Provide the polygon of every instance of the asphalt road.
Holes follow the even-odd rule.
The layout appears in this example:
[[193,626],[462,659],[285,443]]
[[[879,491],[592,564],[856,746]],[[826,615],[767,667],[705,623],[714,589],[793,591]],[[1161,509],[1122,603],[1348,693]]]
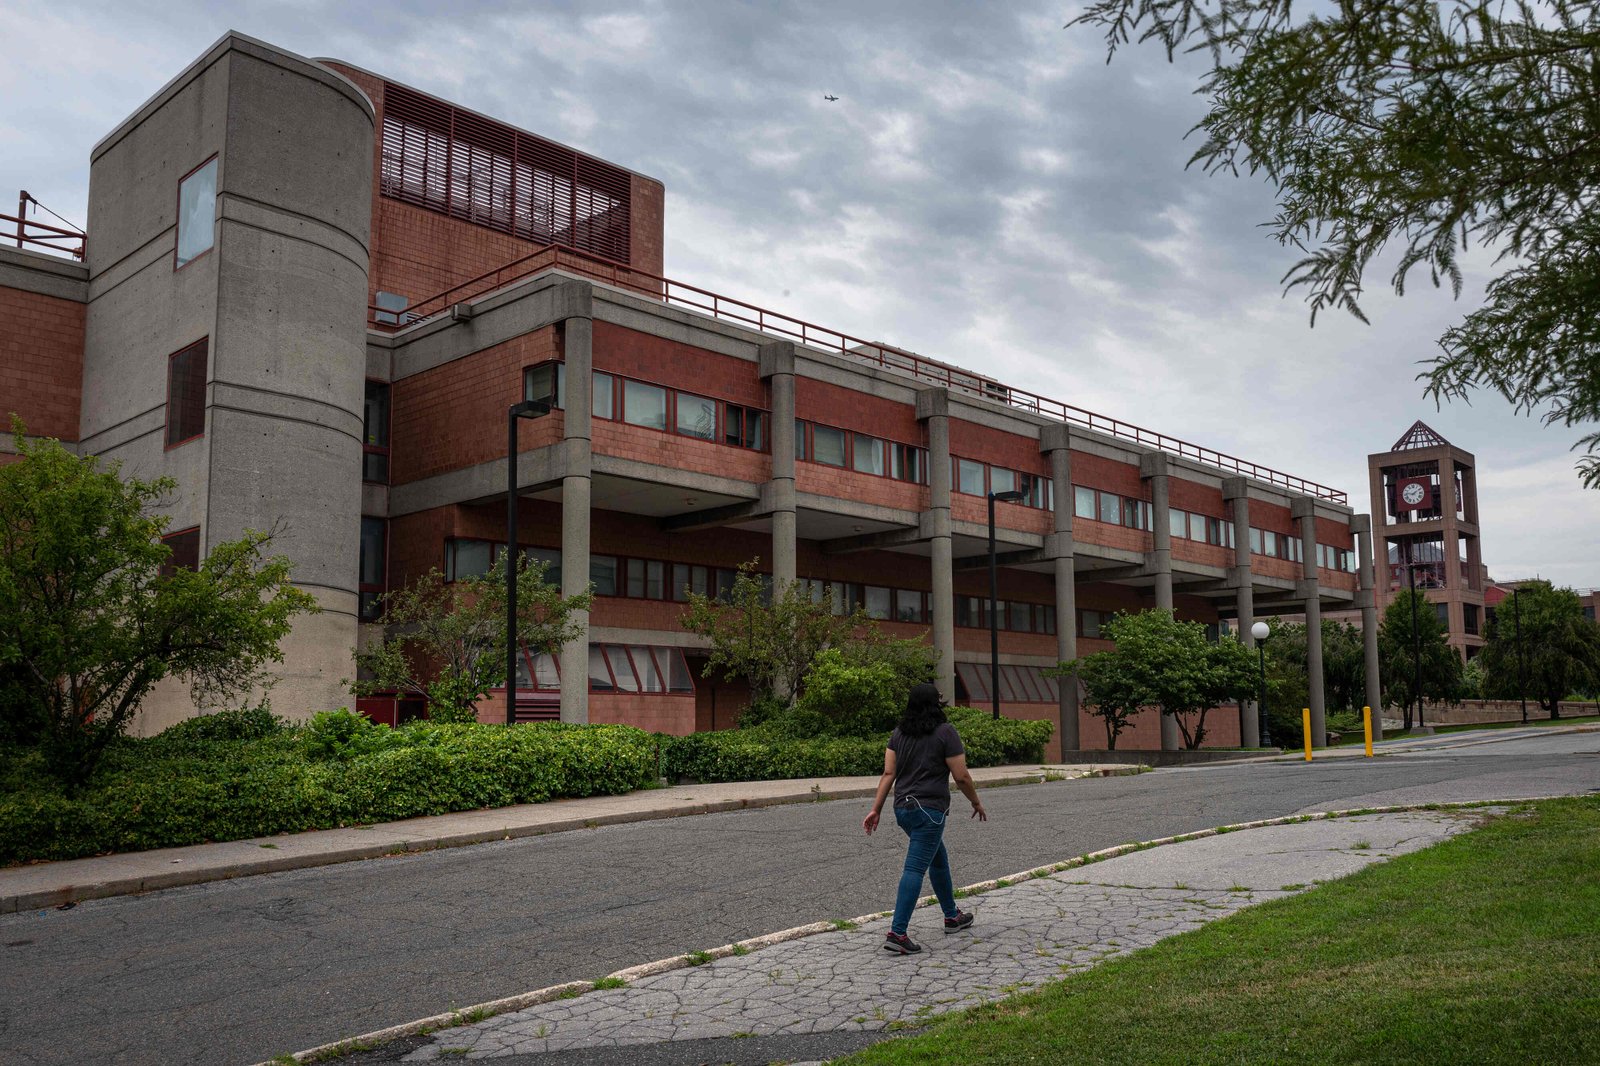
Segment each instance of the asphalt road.
[[[70,1063],[248,1063],[427,1015],[567,980],[592,979],[628,965],[818,920],[876,911],[891,904],[904,844],[897,832],[864,838],[859,823],[867,802],[857,799],[643,823],[253,877],[0,918],[0,1058],[12,1066]],[[1600,792],[1600,733],[1536,737],[1378,758],[1233,765],[1014,787],[986,791],[987,825],[954,818],[948,837],[958,885],[999,876],[1115,844],[1299,811],[1387,804]]]

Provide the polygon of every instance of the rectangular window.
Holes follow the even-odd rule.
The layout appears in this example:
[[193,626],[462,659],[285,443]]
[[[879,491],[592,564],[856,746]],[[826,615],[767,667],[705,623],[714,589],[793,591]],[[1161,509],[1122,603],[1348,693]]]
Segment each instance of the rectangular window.
[[1121,504],[1121,498],[1111,493],[1101,492],[1099,496],[1099,520],[1109,524],[1120,525],[1122,521]]
[[546,402],[554,409],[565,409],[565,382],[564,365],[557,361],[550,361],[525,368],[523,376],[524,392],[524,400]]
[[926,621],[924,595],[921,591],[898,589],[895,593],[895,620],[903,622],[921,623]]
[[452,539],[446,541],[445,579],[450,582],[459,581],[482,576],[488,572],[492,564],[494,543],[484,540]]
[[898,480],[919,484],[927,484],[927,457],[925,449],[908,444],[894,443],[891,447],[891,471],[890,476]]
[[846,439],[844,430],[814,424],[812,428],[813,461],[831,466],[842,467],[846,466]]
[[869,618],[881,620],[889,619],[892,615],[891,604],[891,590],[885,587],[866,586],[863,590],[862,601],[865,611]]
[[1275,532],[1263,530],[1262,533],[1262,544],[1263,554],[1273,557],[1279,556],[1278,536]]
[[752,408],[729,404],[726,409],[725,444],[760,451],[765,450],[765,412]]
[[627,423],[657,430],[667,430],[667,391],[660,387],[630,380],[623,380],[623,420]]
[[1463,624],[1464,632],[1471,635],[1477,635],[1479,631],[1479,609],[1477,605],[1464,603],[1462,607],[1463,613]]
[[590,556],[590,580],[593,586],[593,595],[613,596],[618,594],[618,572],[619,566],[617,558],[613,556]]
[[885,441],[860,433],[852,433],[852,459],[853,469],[860,472],[882,476],[886,473],[885,462]]
[[1153,508],[1149,502],[1133,498],[1123,498],[1123,520],[1125,525],[1130,528],[1148,531],[1153,528]]
[[965,459],[956,459],[957,479],[957,491],[967,494],[981,496],[985,494],[985,469],[983,464]]
[[717,404],[715,400],[679,391],[676,397],[676,427],[679,434],[715,442],[718,436],[717,425]]
[[607,692],[614,691],[616,687],[605,659],[601,645],[589,645],[588,662],[589,685],[592,692]]
[[169,548],[171,553],[160,569],[162,576],[170,576],[178,570],[197,570],[200,562],[200,536],[198,526],[164,535],[160,541]]
[[1255,527],[1249,527],[1249,549],[1252,554],[1262,554],[1262,531]]
[[522,553],[526,561],[544,563],[543,582],[560,589],[562,576],[561,563],[561,553],[559,549],[532,547],[522,547]]
[[361,522],[359,566],[359,608],[361,621],[375,621],[381,613],[381,597],[386,590],[386,558],[387,522],[384,518],[363,516]]
[[1018,632],[1032,632],[1032,604],[1012,602],[1008,606],[1009,616],[1006,628]]
[[1074,516],[1092,520],[1097,518],[1095,489],[1080,486],[1073,486],[1074,502]]
[[1206,542],[1213,545],[1222,546],[1231,546],[1231,539],[1232,526],[1220,518],[1206,518]]
[[1003,492],[1016,491],[1016,486],[1015,474],[1012,470],[995,467],[990,467],[989,474],[989,492],[997,494]]
[[807,440],[807,423],[796,418],[795,423],[795,460],[807,460],[809,454]]
[[389,451],[390,385],[385,382],[369,380],[365,383],[363,481],[386,485],[389,480]]
[[658,667],[648,646],[632,645],[627,648],[641,683],[641,691],[649,693],[660,693],[665,691],[665,684]]
[[592,376],[592,388],[591,409],[592,417],[610,420],[615,419],[615,409],[614,378],[609,374],[594,372]]
[[168,372],[165,445],[171,448],[204,435],[206,391],[208,339],[203,339],[169,356]]
[[708,595],[709,577],[710,572],[707,567],[684,564],[673,564],[673,598],[680,602],[687,602],[691,594],[704,596]]
[[1018,488],[1025,493],[1024,505],[1045,510],[1052,509],[1053,505],[1050,479],[1036,475],[1019,474]]
[[639,679],[635,674],[625,646],[608,644],[601,647],[618,690],[624,692],[636,692],[640,690]]
[[1433,605],[1438,619],[1442,627],[1448,632],[1450,623],[1448,604],[1444,602],[1437,602]]
[[1194,513],[1189,513],[1189,539],[1205,543],[1207,538],[1206,531],[1206,516]]
[[731,601],[733,588],[737,578],[737,572],[729,569],[719,568],[714,571],[714,595],[716,599],[725,602]]
[[664,598],[664,576],[665,564],[657,561],[630,558],[626,562],[626,595],[630,597],[656,599]]
[[1177,509],[1170,509],[1169,514],[1169,535],[1174,538],[1185,538],[1188,534],[1188,513]]
[[984,613],[980,604],[986,607],[986,601],[981,601],[978,597],[957,595],[954,599],[954,606],[955,614],[954,625],[958,627],[979,628],[984,626]]
[[180,269],[210,250],[214,246],[215,212],[218,160],[214,157],[181,179],[179,187],[175,263],[174,269]]
[[1052,606],[1046,606],[1042,608],[1043,622],[1043,632],[1050,635],[1056,634],[1056,609]]
[[1081,635],[1088,638],[1099,638],[1101,634],[1102,616],[1101,611],[1083,610],[1079,612],[1080,619]]

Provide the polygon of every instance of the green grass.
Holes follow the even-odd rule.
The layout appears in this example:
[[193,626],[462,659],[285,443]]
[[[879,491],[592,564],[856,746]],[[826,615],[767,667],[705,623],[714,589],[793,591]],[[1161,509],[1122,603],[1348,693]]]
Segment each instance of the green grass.
[[1300,895],[1266,903],[1038,990],[943,1019],[923,1034],[874,1046],[844,1061],[854,1066],[920,1063],[1447,1063],[1600,1062],[1600,799],[1543,802],[1426,850],[1398,858]]

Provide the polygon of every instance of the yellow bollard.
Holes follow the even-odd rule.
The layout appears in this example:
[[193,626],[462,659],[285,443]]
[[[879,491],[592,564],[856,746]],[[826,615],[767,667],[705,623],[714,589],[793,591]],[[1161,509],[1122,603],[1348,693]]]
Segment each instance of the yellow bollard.
[[1365,741],[1365,755],[1369,758],[1373,756],[1372,725],[1371,718],[1371,710],[1370,706],[1364,706],[1363,711],[1363,717]]
[[1312,752],[1311,713],[1309,708],[1303,708],[1302,716],[1303,726],[1303,733],[1305,744],[1305,761],[1312,761]]

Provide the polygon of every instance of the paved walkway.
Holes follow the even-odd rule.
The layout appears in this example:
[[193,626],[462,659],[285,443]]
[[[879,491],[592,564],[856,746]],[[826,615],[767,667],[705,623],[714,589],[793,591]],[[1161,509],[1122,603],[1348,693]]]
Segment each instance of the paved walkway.
[[[384,856],[623,823],[822,800],[872,796],[878,777],[872,776],[695,785],[643,790],[622,795],[571,799],[410,819],[398,822],[102,856],[0,869],[0,914],[46,908],[86,900]],[[972,771],[980,788],[1102,774],[1136,773],[1138,766],[1036,765],[987,768]]]
[[479,1023],[408,1040],[402,1062],[535,1055],[573,1049],[613,1049],[680,1041],[898,1029],[1059,978],[1269,899],[1289,895],[1385,859],[1424,847],[1469,828],[1482,816],[1479,809],[1391,813],[1267,826],[1166,845],[1062,870],[1032,872],[974,888],[987,889],[966,904],[978,917],[969,933],[943,936],[935,908],[918,910],[910,931],[926,948],[915,957],[892,956],[881,949],[887,916],[864,916],[854,928],[806,927],[715,950],[712,961],[665,960],[611,975],[627,985],[599,991],[582,982],[519,997],[530,1004]]

